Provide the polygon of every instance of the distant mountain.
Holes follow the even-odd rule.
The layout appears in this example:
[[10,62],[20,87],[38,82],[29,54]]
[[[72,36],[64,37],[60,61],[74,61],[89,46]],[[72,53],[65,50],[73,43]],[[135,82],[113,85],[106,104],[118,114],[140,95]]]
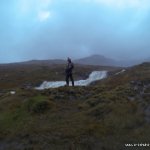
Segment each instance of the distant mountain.
[[67,62],[65,60],[59,59],[50,59],[48,60],[33,60],[21,62],[8,63],[4,64],[0,64],[0,66],[4,66],[7,65],[5,66],[10,65],[47,65],[60,64],[64,64]]
[[[102,55],[91,55],[91,56],[78,59],[72,61],[76,64],[87,65],[104,66],[127,67],[132,66],[145,62],[150,62],[150,57],[149,57],[146,59],[130,60],[126,59],[128,60],[122,60],[118,61],[104,56]],[[60,64],[65,64],[67,63],[66,60],[60,59],[50,59],[46,60],[33,60],[21,62],[11,63],[9,63],[9,65],[47,65]],[[0,66],[7,65],[8,65],[8,64],[0,64]]]
[[115,60],[105,57],[101,55],[93,55],[91,56],[75,60],[74,62],[80,64],[90,65],[94,65],[109,66],[117,66],[117,62]]
[[146,62],[150,62],[150,57],[145,60]]
[[64,64],[67,62],[65,60],[59,59],[52,59],[48,60],[34,60],[23,62],[21,63],[26,64],[40,64],[44,65],[55,64]]
[[[97,65],[102,66],[117,66],[117,62],[115,60],[108,58],[105,57],[101,55],[93,55],[91,56],[79,59],[73,60],[74,63],[84,65],[95,65],[99,66]],[[67,63],[66,60],[60,59],[51,59],[47,60],[33,60],[21,62],[13,63],[8,64],[11,65],[9,64],[13,65],[45,65],[60,64],[65,64]],[[0,64],[3,65],[8,65],[6,64]]]
[[136,65],[146,62],[150,62],[150,56],[149,58],[143,59],[138,59],[128,60],[124,60],[118,61],[117,65],[118,64],[120,66],[126,66],[127,67]]
[[114,66],[127,67],[132,66],[145,62],[150,62],[150,57],[149,57],[146,59],[125,60],[119,60],[121,61],[116,60],[100,55],[91,55],[91,56],[75,60],[74,62],[80,64],[89,65],[93,65],[108,66]]

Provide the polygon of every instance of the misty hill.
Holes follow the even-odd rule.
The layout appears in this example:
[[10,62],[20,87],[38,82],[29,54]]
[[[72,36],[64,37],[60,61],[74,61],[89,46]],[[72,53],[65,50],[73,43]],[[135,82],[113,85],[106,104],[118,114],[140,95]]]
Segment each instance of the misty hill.
[[132,66],[145,62],[150,62],[150,58],[144,59],[139,59],[135,60],[137,59],[130,60],[126,59],[127,60],[117,60],[113,59],[100,55],[91,55],[91,56],[75,60],[75,62],[79,64],[94,65],[110,66],[114,66],[127,67]]
[[[72,60],[75,65],[91,65],[91,67],[94,66],[119,66],[115,60],[108,58],[105,57],[101,55],[93,55],[91,56],[79,59],[73,60]],[[0,66],[14,66],[18,67],[16,66],[27,65],[35,65],[46,66],[59,65],[63,65],[67,63],[67,61],[62,59],[50,59],[46,60],[33,60],[21,62],[14,63],[4,64],[0,64]]]
[[146,58],[148,59],[145,59],[146,62],[150,62],[150,57]]
[[136,65],[146,62],[150,62],[150,58],[145,58],[147,59],[139,59],[127,60],[129,59],[125,60],[122,60],[117,62],[118,66],[126,66],[127,67]]
[[[74,60],[71,60],[76,64],[85,65],[102,66],[110,66],[123,67],[127,67],[132,66],[145,62],[150,62],[150,57],[149,57],[145,59],[129,60],[128,59],[124,60],[120,60],[120,61],[106,57],[102,55],[92,55],[90,56]],[[26,65],[47,65],[45,66],[50,65],[58,65],[63,64],[63,65],[67,63],[66,60],[60,59],[49,59],[47,60],[33,60],[21,62],[5,64],[0,64],[0,66],[9,66],[7,65],[11,66]]]
[[34,65],[45,65],[58,64],[64,64],[67,62],[65,60],[61,59],[50,59],[48,60],[33,60],[29,61],[21,62],[21,64],[28,64],[31,65],[29,64]]
[[117,64],[118,63],[114,60],[101,55],[93,55],[91,56],[75,60],[75,63],[82,64],[91,65],[95,65],[110,66],[116,66]]
[[[74,63],[82,65],[95,65],[99,66],[97,65],[102,66],[116,66],[116,61],[112,59],[104,57],[105,56],[99,55],[91,55],[91,56],[75,60],[72,60]],[[21,64],[26,65],[45,65],[60,64],[65,64],[67,63],[66,60],[60,59],[51,59],[47,60],[34,60],[22,62],[8,64],[11,65],[20,65],[18,64],[23,65]]]

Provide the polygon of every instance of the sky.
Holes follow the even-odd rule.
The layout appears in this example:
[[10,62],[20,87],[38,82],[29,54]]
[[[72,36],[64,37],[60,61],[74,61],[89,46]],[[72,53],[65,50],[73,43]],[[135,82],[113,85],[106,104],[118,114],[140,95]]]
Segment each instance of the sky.
[[0,3],[0,63],[5,63],[23,61],[37,59],[53,59],[57,58],[62,59],[69,57],[73,58],[73,59],[85,57],[94,54],[99,54],[111,58],[121,60],[146,58],[150,57],[150,29],[149,31],[150,23],[150,0],[1,0]]

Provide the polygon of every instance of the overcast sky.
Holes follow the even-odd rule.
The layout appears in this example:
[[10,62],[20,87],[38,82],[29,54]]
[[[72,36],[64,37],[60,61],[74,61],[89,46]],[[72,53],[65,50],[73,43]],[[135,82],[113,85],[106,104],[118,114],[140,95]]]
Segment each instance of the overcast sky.
[[100,54],[111,58],[122,59],[138,59],[150,56],[150,0],[1,0],[0,3],[0,63],[21,61],[35,59],[67,58],[65,57],[79,58],[93,54]]

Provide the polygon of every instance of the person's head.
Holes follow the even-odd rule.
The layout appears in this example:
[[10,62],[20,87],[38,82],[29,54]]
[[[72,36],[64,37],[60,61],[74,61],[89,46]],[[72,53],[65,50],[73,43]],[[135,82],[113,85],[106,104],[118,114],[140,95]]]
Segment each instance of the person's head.
[[71,63],[71,59],[68,57],[67,61],[70,63]]

